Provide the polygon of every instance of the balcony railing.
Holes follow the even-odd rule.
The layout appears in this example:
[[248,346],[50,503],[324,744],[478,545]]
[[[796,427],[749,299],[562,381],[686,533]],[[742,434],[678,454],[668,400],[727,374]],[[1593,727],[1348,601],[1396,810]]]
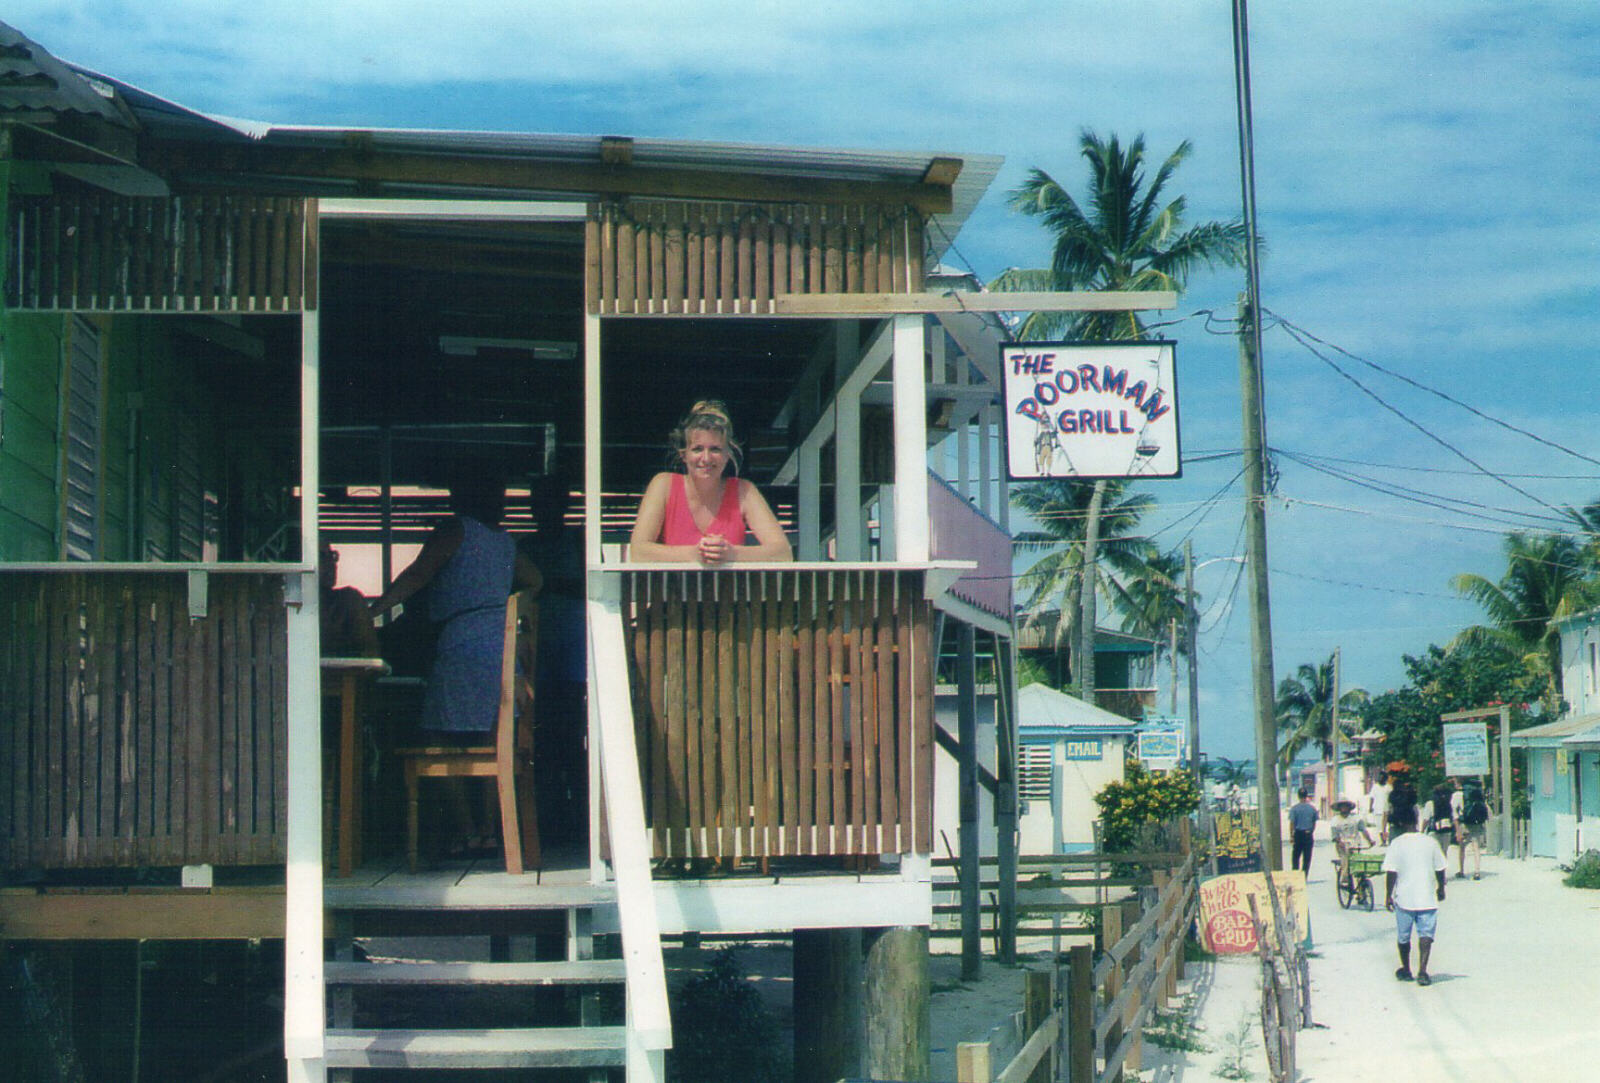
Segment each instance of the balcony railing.
[[933,670],[930,651],[930,612],[922,570],[886,567],[796,565],[755,571],[646,568],[622,571],[622,610],[631,645],[631,683],[649,830],[657,857],[703,857],[925,853],[931,850]]
[[56,571],[0,571],[0,792],[0,869],[205,864],[232,865],[281,863],[285,854],[287,705],[286,624],[282,576],[256,573],[212,574],[187,570],[83,571],[64,564]]

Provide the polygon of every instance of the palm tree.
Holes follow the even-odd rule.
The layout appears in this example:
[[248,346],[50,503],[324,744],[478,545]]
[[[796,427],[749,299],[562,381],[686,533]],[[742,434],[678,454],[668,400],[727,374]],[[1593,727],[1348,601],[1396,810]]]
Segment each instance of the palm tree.
[[1557,621],[1600,602],[1600,584],[1596,580],[1589,545],[1567,535],[1512,532],[1504,540],[1508,568],[1497,584],[1470,572],[1453,577],[1452,587],[1482,605],[1490,625],[1469,627],[1456,637],[1455,643],[1495,641],[1518,652],[1529,672],[1545,681],[1547,702],[1553,709],[1562,694]]
[[[1333,748],[1333,723],[1336,688],[1334,659],[1331,655],[1328,661],[1316,665],[1300,664],[1296,675],[1284,678],[1278,688],[1276,709],[1279,733],[1279,765],[1286,769],[1307,745],[1318,744],[1325,762],[1331,759]],[[1368,702],[1368,693],[1361,689],[1351,689],[1338,695],[1338,709],[1353,711]],[[1341,720],[1340,739],[1350,738]]]
[[[1085,669],[1091,671],[1092,645],[1086,652],[1081,649],[1083,578],[1087,545],[1086,530],[1091,517],[1092,487],[1060,479],[1049,479],[1017,487],[1011,497],[1041,528],[1017,535],[1018,548],[1043,554],[1018,578],[1028,625],[1036,625],[1053,617],[1052,642],[1057,649],[1064,643],[1072,644],[1074,677],[1082,687]],[[1098,556],[1110,566],[1114,576],[1097,578],[1096,585],[1114,602],[1127,593],[1126,585],[1144,578],[1148,561],[1155,555],[1151,544],[1137,534],[1139,523],[1155,502],[1148,494],[1128,494],[1126,481],[1111,481],[1101,493],[1110,497],[1098,511],[1097,526],[1106,536],[1097,544]]]
[[[1080,134],[1079,149],[1091,172],[1087,215],[1069,192],[1045,171],[1035,168],[1009,196],[1012,209],[1040,219],[1054,236],[1049,268],[1006,270],[990,285],[993,290],[1075,291],[1182,290],[1191,271],[1202,265],[1240,266],[1244,262],[1246,235],[1241,222],[1208,222],[1183,230],[1186,200],[1179,195],[1163,203],[1164,189],[1193,148],[1186,140],[1169,155],[1146,184],[1142,133],[1124,149],[1116,135],[1104,140],[1087,128]],[[1017,331],[1023,340],[1061,338],[1131,340],[1144,338],[1145,328],[1136,312],[1034,312],[1023,320]],[[1079,582],[1078,651],[1092,660],[1101,510],[1108,482],[1094,481],[1087,501]],[[1080,696],[1093,698],[1093,665],[1074,666],[1080,673]]]
[[[1183,579],[1183,557],[1179,551],[1152,552],[1133,576],[1120,580],[1114,579],[1106,586],[1112,594],[1115,606],[1122,616],[1122,630],[1156,641],[1158,657],[1166,646],[1173,622],[1178,622],[1180,630],[1187,614]],[[1178,641],[1178,654],[1184,654],[1187,648],[1181,635]]]
[[[991,289],[1066,291],[1182,290],[1191,272],[1199,266],[1242,266],[1247,236],[1241,221],[1209,221],[1183,230],[1186,199],[1180,195],[1163,204],[1164,189],[1193,148],[1185,140],[1165,159],[1147,184],[1144,177],[1144,139],[1141,134],[1124,150],[1115,134],[1105,141],[1089,129],[1080,134],[1079,149],[1090,168],[1088,215],[1057,180],[1036,167],[1009,196],[1012,209],[1041,219],[1054,236],[1050,268],[1008,269],[991,284]],[[1146,330],[1136,312],[1035,312],[1026,317],[1017,330],[1022,339],[1072,338],[1126,340],[1143,338]]]
[[1248,786],[1255,778],[1254,763],[1248,759],[1235,760],[1222,756],[1216,756],[1209,764],[1208,774],[1214,780],[1226,786],[1235,785],[1242,789]]

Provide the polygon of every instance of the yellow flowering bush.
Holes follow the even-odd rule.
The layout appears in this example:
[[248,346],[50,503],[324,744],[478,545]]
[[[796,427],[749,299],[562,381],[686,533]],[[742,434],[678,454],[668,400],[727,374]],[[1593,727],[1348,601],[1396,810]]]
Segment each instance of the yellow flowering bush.
[[1103,847],[1106,852],[1126,852],[1136,849],[1143,825],[1165,823],[1188,815],[1198,807],[1199,790],[1191,774],[1183,769],[1158,774],[1148,771],[1135,759],[1126,764],[1124,781],[1109,783],[1094,796],[1101,813]]

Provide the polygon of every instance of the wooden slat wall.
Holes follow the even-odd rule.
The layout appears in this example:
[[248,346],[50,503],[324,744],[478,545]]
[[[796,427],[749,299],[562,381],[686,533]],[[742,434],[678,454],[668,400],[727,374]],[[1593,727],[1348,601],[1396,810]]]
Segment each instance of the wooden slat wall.
[[772,313],[776,296],[793,293],[906,293],[924,288],[924,237],[921,216],[912,208],[810,204],[759,204],[628,200],[590,204],[586,238],[586,303],[591,315],[696,315]]
[[23,311],[243,313],[296,312],[302,309],[306,202],[295,198],[236,195],[209,195],[153,198],[92,194],[13,197],[7,223],[8,258],[3,279],[7,308]]
[[920,572],[798,569],[779,571],[697,570],[625,572],[627,617],[633,641],[631,678],[647,812],[655,853],[662,858],[907,853],[931,851],[933,663],[929,650],[930,612]]
[[189,618],[186,574],[178,573],[0,573],[0,626],[9,630],[0,652],[0,869],[272,864],[283,862],[286,819],[287,643],[282,582],[277,576],[211,575],[207,617]]

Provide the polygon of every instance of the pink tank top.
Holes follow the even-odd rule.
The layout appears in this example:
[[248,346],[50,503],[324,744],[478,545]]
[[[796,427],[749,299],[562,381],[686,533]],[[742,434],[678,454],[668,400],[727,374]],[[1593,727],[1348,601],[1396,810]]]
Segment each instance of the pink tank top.
[[688,505],[685,475],[672,474],[659,543],[670,545],[696,545],[705,534],[719,534],[734,545],[745,544],[747,529],[741,510],[738,478],[725,479],[722,499],[712,522],[704,533],[698,528]]

